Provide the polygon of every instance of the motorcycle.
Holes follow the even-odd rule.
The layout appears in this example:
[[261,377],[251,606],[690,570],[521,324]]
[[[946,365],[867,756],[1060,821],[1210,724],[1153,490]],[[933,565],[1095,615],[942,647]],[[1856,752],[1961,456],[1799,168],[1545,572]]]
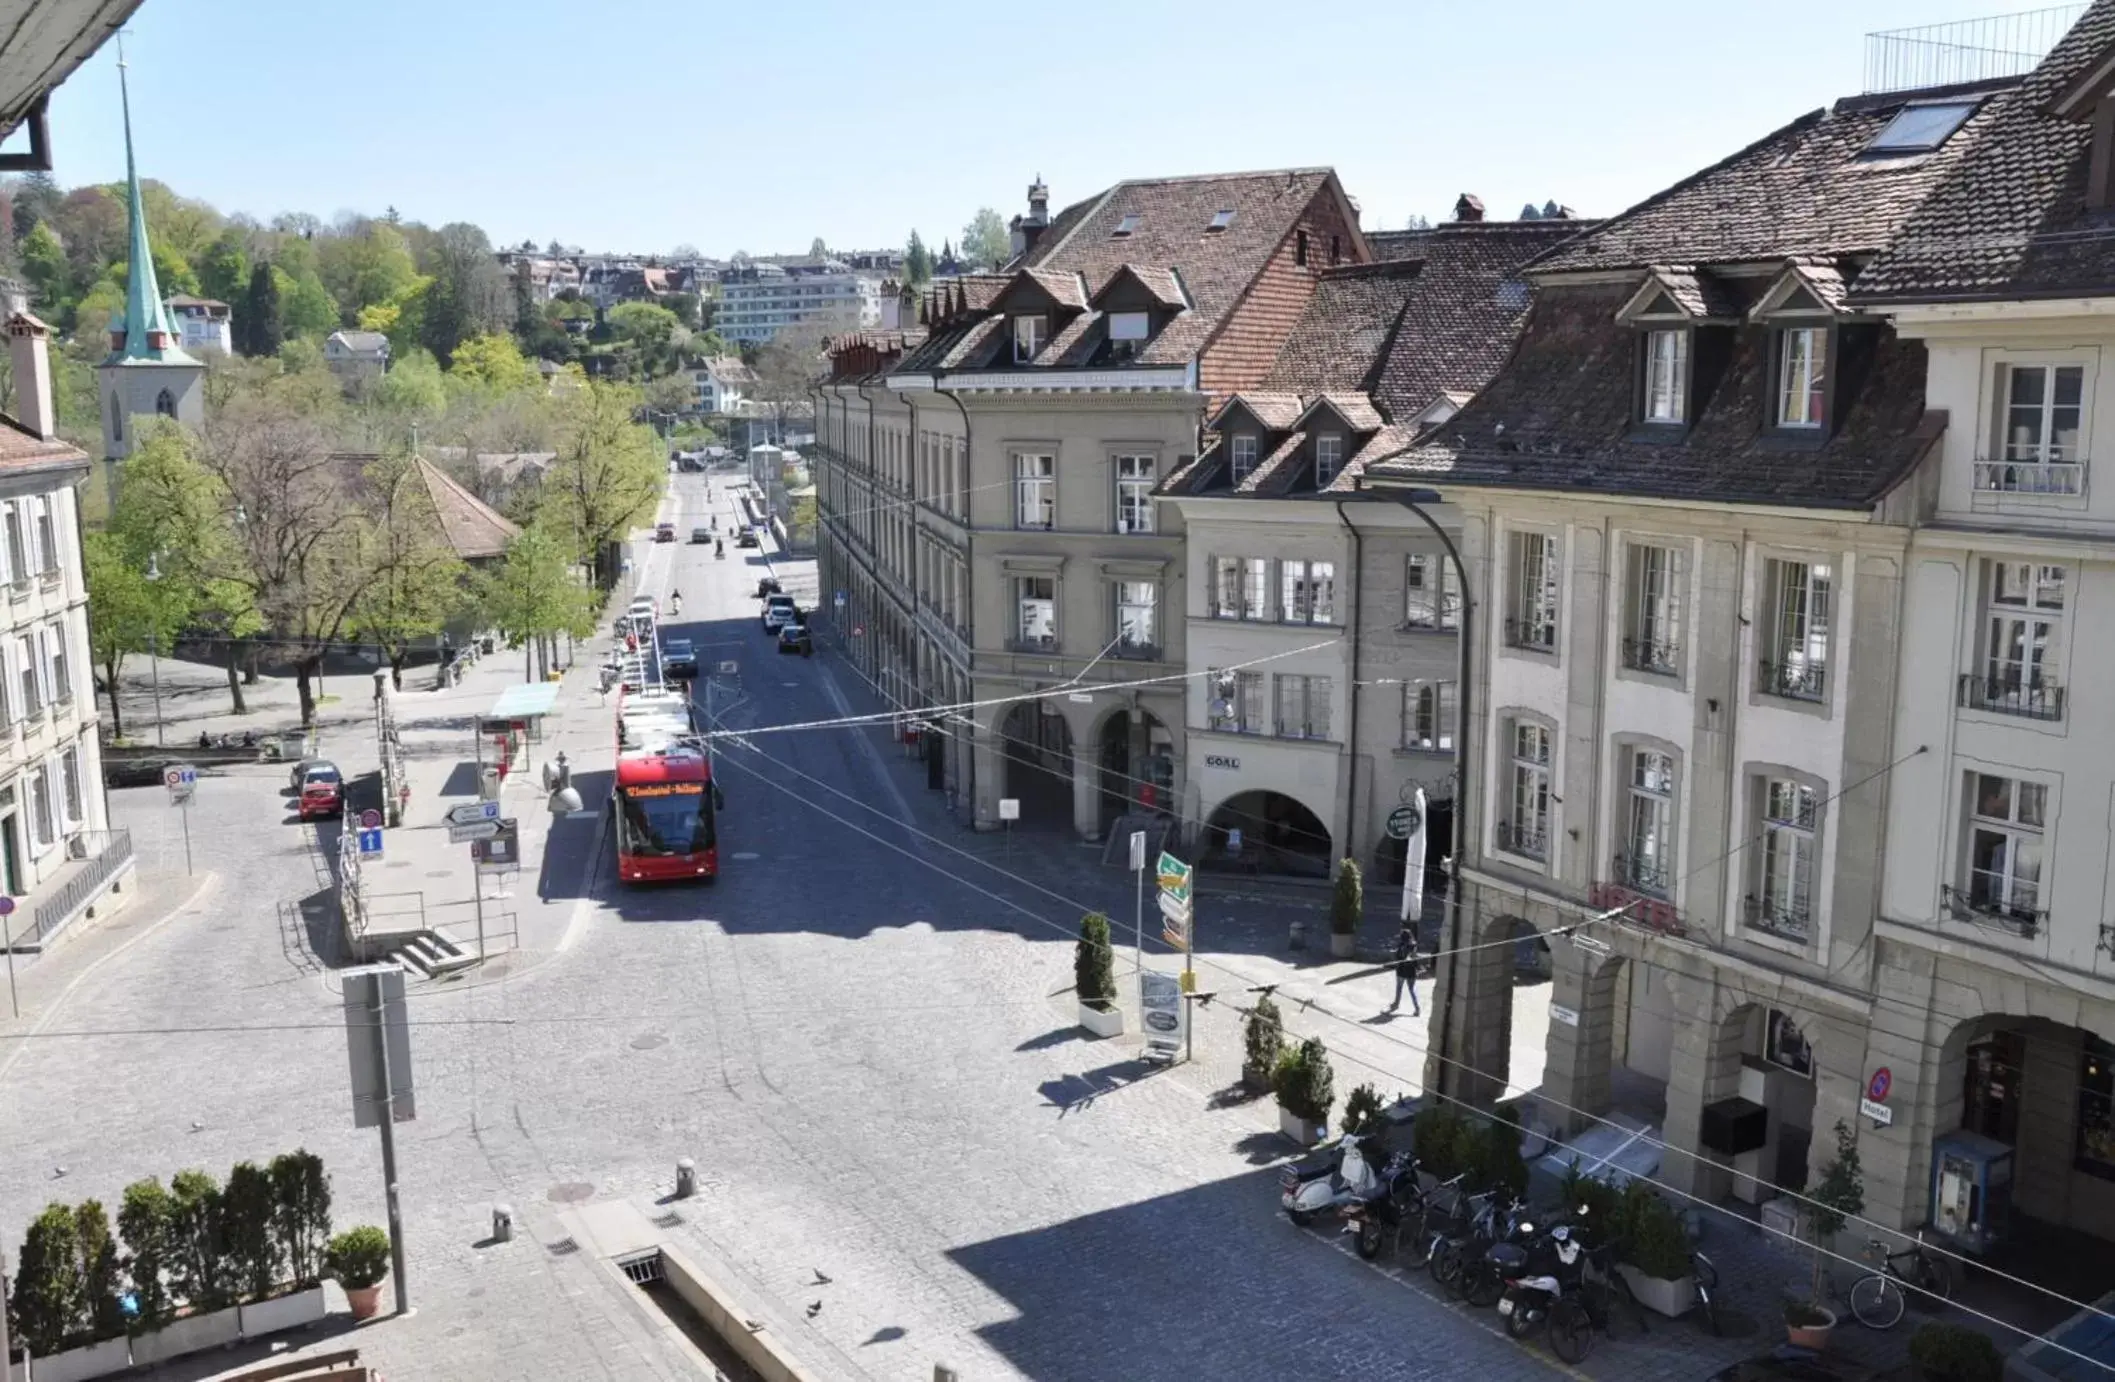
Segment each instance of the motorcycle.
[[1490,1251],[1504,1278],[1504,1292],[1496,1304],[1510,1338],[1526,1339],[1547,1320],[1560,1297],[1578,1290],[1584,1267],[1584,1246],[1566,1225],[1559,1224],[1523,1246],[1515,1244],[1498,1244]]
[[1281,1204],[1294,1224],[1305,1226],[1317,1216],[1348,1203],[1369,1198],[1380,1190],[1381,1180],[1365,1149],[1366,1139],[1346,1133],[1335,1150],[1335,1166],[1318,1175],[1302,1176],[1303,1168],[1312,1166],[1314,1159],[1290,1165],[1281,1172]]
[[1355,1235],[1355,1247],[1361,1258],[1372,1262],[1389,1243],[1401,1247],[1403,1230],[1413,1222],[1422,1223],[1426,1199],[1419,1185],[1417,1161],[1409,1153],[1400,1151],[1392,1155],[1381,1173],[1379,1190],[1373,1197],[1345,1204],[1338,1213],[1346,1222],[1343,1232]]
[[1476,1251],[1479,1240],[1473,1239],[1460,1250],[1460,1270],[1450,1289],[1477,1308],[1490,1308],[1503,1297],[1508,1272],[1516,1273],[1525,1255],[1521,1244],[1532,1239],[1536,1225],[1523,1217],[1526,1205],[1516,1201],[1497,1222],[1495,1238],[1482,1241],[1481,1252]]

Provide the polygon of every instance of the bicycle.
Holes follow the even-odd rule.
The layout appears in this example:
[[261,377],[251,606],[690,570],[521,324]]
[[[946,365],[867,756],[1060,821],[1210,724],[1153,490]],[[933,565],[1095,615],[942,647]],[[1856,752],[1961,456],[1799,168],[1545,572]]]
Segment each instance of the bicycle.
[[1696,1286],[1696,1294],[1702,1321],[1713,1336],[1724,1336],[1724,1327],[1718,1306],[1719,1280],[1717,1269],[1708,1257],[1699,1251],[1691,1250],[1691,1270]]
[[1464,1207],[1468,1200],[1461,1187],[1467,1174],[1463,1173],[1436,1185],[1430,1192],[1421,1193],[1413,1205],[1405,1209],[1397,1234],[1397,1256],[1412,1269],[1428,1266],[1434,1253],[1450,1235],[1467,1227]]
[[1877,1258],[1881,1263],[1854,1282],[1848,1293],[1849,1308],[1861,1324],[1876,1330],[1890,1330],[1901,1318],[1908,1304],[1904,1286],[1942,1302],[1950,1300],[1953,1290],[1952,1271],[1943,1258],[1925,1248],[1920,1232],[1914,1244],[1894,1253],[1887,1252],[1883,1239],[1868,1239],[1865,1252],[1868,1260]]
[[1548,1331],[1552,1350],[1565,1363],[1578,1364],[1592,1351],[1597,1333],[1613,1334],[1612,1326],[1616,1305],[1622,1304],[1641,1334],[1650,1332],[1646,1317],[1626,1278],[1613,1267],[1615,1251],[1612,1246],[1590,1252],[1576,1292],[1560,1296],[1550,1309]]

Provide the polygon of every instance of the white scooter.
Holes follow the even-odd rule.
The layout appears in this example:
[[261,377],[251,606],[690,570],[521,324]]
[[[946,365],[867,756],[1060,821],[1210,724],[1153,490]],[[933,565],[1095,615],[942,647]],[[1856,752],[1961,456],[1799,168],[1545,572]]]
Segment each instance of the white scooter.
[[1342,1138],[1339,1149],[1340,1159],[1336,1172],[1327,1176],[1318,1176],[1286,1190],[1281,1196],[1281,1205],[1295,1224],[1304,1225],[1316,1217],[1346,1203],[1369,1198],[1383,1183],[1361,1148],[1359,1136],[1347,1134]]

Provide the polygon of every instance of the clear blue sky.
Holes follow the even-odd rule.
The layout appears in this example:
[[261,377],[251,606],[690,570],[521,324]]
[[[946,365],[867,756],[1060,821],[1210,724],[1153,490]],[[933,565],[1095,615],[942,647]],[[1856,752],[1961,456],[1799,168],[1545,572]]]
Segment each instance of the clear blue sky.
[[[1496,216],[1554,197],[1592,215],[1615,211],[1863,83],[1863,33],[2035,8],[2038,0],[1863,0],[1787,8],[1778,0],[1391,0],[1344,9],[1248,0],[1089,0],[1063,5],[921,0],[903,8],[820,0],[600,0],[595,5],[529,0],[147,0],[127,30],[142,172],[227,211],[400,212],[433,224],[473,220],[500,243],[530,238],[652,253],[687,241],[714,255],[803,250],[817,234],[838,248],[900,245],[914,225],[937,247],[984,204],[1014,215],[1038,172],[1061,206],[1123,177],[1333,164],[1372,228],[1398,228],[1412,212],[1442,218],[1460,191],[1478,192]],[[68,186],[122,174],[114,46],[108,45],[53,98],[57,175]]]

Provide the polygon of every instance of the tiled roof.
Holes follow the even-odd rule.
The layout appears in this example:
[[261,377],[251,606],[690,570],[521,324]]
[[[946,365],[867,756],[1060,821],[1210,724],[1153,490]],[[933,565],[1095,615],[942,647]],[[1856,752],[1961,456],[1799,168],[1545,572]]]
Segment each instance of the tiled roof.
[[1829,108],[1804,115],[1727,158],[1684,179],[1542,258],[1531,267],[1538,273],[1638,268],[1672,264],[1707,265],[1809,256],[1828,258],[1877,251],[1887,244],[1923,199],[1958,165],[2008,102],[2002,95],[1987,101],[1962,129],[1931,154],[1875,158],[1861,152],[1910,99],[1923,99],[1928,91],[1846,99]]
[[1857,394],[1841,404],[1840,422],[1823,445],[1797,449],[1760,434],[1769,371],[1766,328],[1735,328],[1731,357],[1693,425],[1678,442],[1633,439],[1632,430],[1635,334],[1613,320],[1616,311],[1635,289],[1631,284],[1544,285],[1511,362],[1459,413],[1402,454],[1369,467],[1368,476],[1479,486],[1588,491],[1728,503],[1763,503],[1837,509],[1866,509],[1906,474],[1938,439],[1944,419],[1924,409],[1925,347],[1876,326],[1858,329],[1874,333]]
[[1268,390],[1302,396],[1332,390],[1363,393],[1375,387],[1392,333],[1421,271],[1421,260],[1409,260],[1329,269],[1318,276],[1315,293],[1282,346],[1264,386]]
[[487,505],[438,466],[420,456],[414,460],[435,511],[443,536],[457,556],[465,561],[503,555],[509,542],[520,533],[520,528]]
[[1020,271],[1045,291],[1058,305],[1081,310],[1087,307],[1087,293],[1077,272],[1064,272],[1048,269],[1028,268]]
[[1244,406],[1262,425],[1275,431],[1290,429],[1297,422],[1305,407],[1303,400],[1297,393],[1259,392],[1233,394],[1221,407],[1216,415],[1206,423],[1208,427],[1216,427],[1219,420],[1236,404]]
[[85,468],[89,457],[71,444],[57,438],[40,438],[7,415],[0,413],[0,466],[11,472],[52,469]]
[[357,330],[342,330],[333,333],[332,338],[338,340],[349,351],[370,353],[387,349],[388,339],[383,333]]
[[1098,306],[1110,287],[1126,279],[1134,281],[1153,298],[1157,305],[1171,311],[1180,311],[1189,304],[1175,273],[1168,269],[1129,263],[1125,263],[1108,277],[1095,294],[1094,305]]
[[1707,273],[1701,274],[1687,265],[1654,266],[1650,273],[1651,280],[1662,288],[1673,302],[1694,318],[1713,319],[1737,319],[1743,311],[1739,298],[1730,292],[1716,276]]
[[2058,117],[2049,107],[2105,60],[2115,40],[2115,0],[2097,0],[2014,95],[1990,103],[1989,126],[1970,156],[1960,161],[1852,287],[1853,302],[2106,295],[2115,281],[2115,241],[2106,212],[2090,212],[2083,203],[2091,147],[2090,121]]
[[1367,232],[1366,239],[1376,262],[1398,262],[1423,258],[1425,242],[1432,233],[1430,229],[1386,232]]
[[1297,425],[1305,425],[1323,408],[1333,409],[1352,430],[1359,432],[1377,431],[1385,421],[1365,393],[1326,392],[1313,397]]

